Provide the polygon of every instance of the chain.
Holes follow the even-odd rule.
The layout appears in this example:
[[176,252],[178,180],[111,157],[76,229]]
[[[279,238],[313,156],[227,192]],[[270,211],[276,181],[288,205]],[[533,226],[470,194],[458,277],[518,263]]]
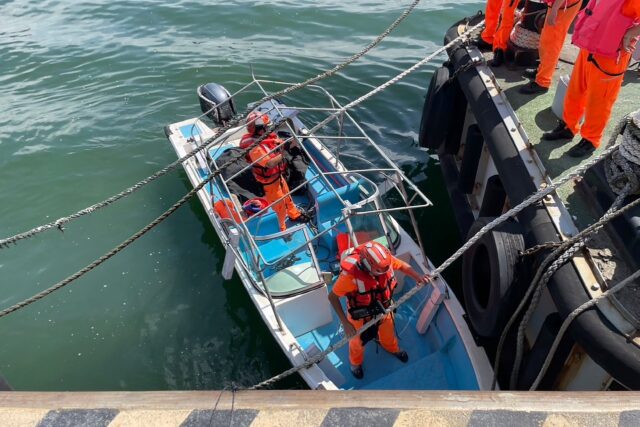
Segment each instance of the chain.
[[559,247],[562,243],[563,242],[548,242],[540,244],[539,244],[520,252],[519,257],[524,258],[528,256],[536,253],[541,250],[555,248]]
[[[29,238],[53,228],[63,231],[65,224],[83,216],[94,212],[99,209],[107,206],[131,194],[167,173],[209,146],[212,141],[232,127],[243,121],[252,110],[248,108],[242,113],[235,116],[231,120],[215,130],[214,134],[193,151],[134,185],[111,197],[66,217],[62,217],[52,222],[35,227],[30,230],[0,240],[0,249],[5,248],[21,240]],[[260,104],[303,88],[320,80],[331,76],[363,56],[376,46],[412,12],[421,0],[414,0],[392,24],[372,42],[363,49],[335,67],[306,80],[263,98],[256,103]],[[218,107],[229,101],[225,100],[214,108]],[[210,110],[198,117],[198,119],[206,115]]]
[[[562,176],[555,181],[534,193],[516,206],[484,226],[461,247],[430,274],[434,278],[448,267],[488,232],[508,219],[516,215],[526,208],[538,202],[562,185],[583,175],[585,171],[602,160],[619,147],[615,143],[587,162]],[[320,361],[330,353],[346,344],[350,338],[344,336],[341,340],[302,364],[287,370],[282,373],[255,385],[249,389],[256,389],[268,386],[285,377],[307,368]],[[388,308],[387,313],[392,311],[419,292],[420,287],[414,287]],[[381,319],[383,313],[365,324],[355,332],[357,336],[371,327]],[[611,214],[608,220],[620,213],[623,209]],[[622,123],[626,120],[626,116],[618,126],[618,132]],[[613,142],[619,132],[613,134]],[[640,199],[636,202],[640,204]]]
[[464,65],[457,68],[448,79],[447,83],[451,83],[461,74],[472,68],[477,67],[475,66],[486,64],[486,62],[483,57],[481,60],[476,58],[464,64]]

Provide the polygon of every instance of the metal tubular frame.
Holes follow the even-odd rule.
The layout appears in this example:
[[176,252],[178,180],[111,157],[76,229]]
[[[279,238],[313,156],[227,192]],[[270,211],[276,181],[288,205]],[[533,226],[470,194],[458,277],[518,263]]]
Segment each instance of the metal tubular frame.
[[[279,202],[304,186],[320,178],[343,206],[342,213],[334,225],[310,237],[305,225],[297,225],[285,231],[264,236],[253,236],[248,228],[247,223],[261,214],[270,207],[264,208],[254,216],[238,224],[234,222],[241,232],[242,239],[248,244],[252,266],[248,264],[240,251],[235,252],[244,268],[250,273],[253,266],[274,313],[279,329],[283,331],[283,326],[264,276],[264,270],[275,265],[306,247],[310,250],[312,262],[321,278],[320,269],[312,243],[345,222],[353,242],[357,242],[350,218],[356,216],[377,214],[385,235],[390,240],[385,219],[382,214],[391,212],[408,211],[423,257],[426,257],[413,210],[431,206],[431,202],[414,183],[409,180],[384,152],[364,131],[347,111],[342,111],[335,119],[339,127],[337,136],[312,134],[300,135],[292,126],[290,120],[284,120],[282,124],[286,125],[293,135],[284,142],[295,140],[317,171],[317,175],[294,188],[275,202]],[[345,153],[344,156],[360,158],[372,166],[371,169],[346,170],[340,162],[342,144],[347,141],[363,141],[368,145],[373,147],[389,167],[377,167],[367,159]],[[302,228],[306,241],[271,262],[267,262],[256,242],[279,238],[295,233]],[[327,178],[332,175],[344,176],[346,180],[365,179],[372,187],[372,193],[357,203],[352,204],[344,200],[338,193],[334,185]],[[406,206],[393,208],[382,208],[380,204],[380,194],[378,186],[371,180],[360,174],[376,173],[391,181],[403,200]],[[322,147],[328,150],[333,158],[331,162],[337,170],[324,172],[303,142],[307,138],[316,148]],[[340,103],[322,87],[315,85],[308,85],[309,89],[318,91],[329,99],[332,108],[283,107],[287,110],[303,110],[334,113],[342,109]],[[290,85],[290,83],[257,79],[254,77],[252,81],[234,93],[232,97],[238,95],[255,84],[265,96],[270,96],[262,84]],[[211,173],[211,168],[206,159],[211,148],[217,145],[221,146],[232,135],[238,132],[239,127],[228,130],[210,143],[206,150],[205,163]],[[227,194],[232,195],[227,183],[253,166],[253,162],[228,178],[220,176],[215,180]],[[362,135],[352,136],[344,135],[345,118]],[[338,140],[338,147],[335,153],[322,143],[323,139]],[[284,119],[283,108],[270,99],[272,107],[267,109],[267,113],[275,110]],[[374,203],[375,210],[357,211],[368,203]],[[414,193],[409,200],[404,181]],[[194,135],[194,140],[200,139],[195,145],[202,145],[202,133],[198,138]],[[256,161],[260,161],[278,148],[274,148]],[[423,203],[411,205],[417,197],[421,198]],[[233,219],[233,214],[225,202],[225,207]],[[213,166],[219,168],[214,159]],[[194,124],[201,120],[199,116]]]

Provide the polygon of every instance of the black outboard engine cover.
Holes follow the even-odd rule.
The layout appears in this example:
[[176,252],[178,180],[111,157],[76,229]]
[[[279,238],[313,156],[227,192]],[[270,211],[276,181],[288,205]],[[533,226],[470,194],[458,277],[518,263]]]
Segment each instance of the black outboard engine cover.
[[216,125],[223,125],[233,117],[236,113],[234,102],[229,92],[221,85],[214,83],[208,83],[198,87],[197,91],[198,93],[201,109]]

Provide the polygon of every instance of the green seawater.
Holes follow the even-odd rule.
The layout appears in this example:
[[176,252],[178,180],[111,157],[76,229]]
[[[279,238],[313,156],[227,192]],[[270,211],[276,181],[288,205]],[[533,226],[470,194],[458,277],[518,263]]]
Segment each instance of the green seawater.
[[[219,82],[233,92],[249,81],[251,69],[261,78],[291,82],[302,81],[347,59],[383,31],[411,2],[367,0],[311,2],[187,1],[60,0],[56,1],[0,0],[0,239],[83,209],[123,190],[175,160],[175,155],[163,132],[164,125],[201,114],[194,89],[203,82]],[[111,259],[58,292],[0,320],[0,373],[16,390],[126,390],[217,389],[234,384],[247,387],[290,367],[238,280],[223,281],[220,275],[224,252],[198,200],[194,199],[157,227]],[[123,200],[67,225],[63,233],[54,229],[0,251],[0,309],[12,305],[64,279],[108,251],[162,213],[191,188],[181,167]],[[443,56],[353,110],[354,117],[436,204],[418,215],[429,256],[437,263],[443,261],[460,243],[436,158],[418,147],[417,135],[424,96],[431,73],[444,60]],[[481,1],[424,0],[407,20],[368,55],[321,84],[345,104],[402,71],[437,48],[451,23],[484,7]],[[277,384],[281,389],[306,387],[298,376]],[[456,267],[446,277],[456,285]]]

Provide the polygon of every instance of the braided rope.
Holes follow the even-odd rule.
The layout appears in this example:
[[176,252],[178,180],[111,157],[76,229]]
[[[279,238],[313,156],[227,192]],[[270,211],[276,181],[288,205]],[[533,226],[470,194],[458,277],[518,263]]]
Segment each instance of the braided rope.
[[513,30],[510,35],[510,40],[516,45],[523,48],[530,49],[538,49],[540,42],[540,34],[534,31],[529,30],[523,27],[520,22],[515,25]]
[[[537,191],[513,208],[484,226],[470,239],[438,267],[430,273],[431,277],[436,277],[456,260],[485,234],[511,217],[516,215],[526,208],[537,202],[551,193],[560,186],[583,174],[586,170],[599,162],[618,148],[616,144],[602,151],[602,152],[587,162],[562,176],[546,187]],[[248,388],[253,390],[268,386],[279,380],[319,362],[328,354],[343,346],[349,341],[350,337],[344,337],[320,353],[308,359],[305,363],[289,369],[271,378]],[[415,286],[390,306],[386,312],[391,312],[416,294],[421,289]],[[365,324],[355,332],[359,335],[377,323],[385,314],[383,313]]]
[[[561,249],[555,251],[549,255],[538,269],[531,285],[535,290],[528,308],[521,321],[518,330],[517,338],[516,355],[510,378],[510,388],[515,389],[517,384],[518,376],[524,353],[524,344],[525,332],[530,320],[539,304],[544,289],[556,271],[566,263],[579,251],[583,249],[586,245],[602,228],[610,220],[609,214],[618,210],[628,193],[623,192],[616,199],[609,209],[603,216],[604,220],[597,221],[598,226],[590,228],[588,232],[580,233],[571,240],[572,244],[568,249],[565,244]],[[553,261],[553,263],[547,268],[549,261]]]
[[640,270],[637,270],[635,273],[620,282],[612,288],[597,297],[591,299],[581,305],[569,314],[562,324],[555,338],[548,354],[544,362],[538,375],[530,387],[530,391],[536,390],[539,384],[546,372],[559,345],[561,340],[566,332],[572,321],[585,311],[594,306],[600,301],[618,292],[638,278],[640,277]]
[[[541,264],[525,295],[504,328],[498,344],[494,364],[494,375],[492,385],[492,391],[497,383],[497,375],[499,371],[501,356],[508,332],[511,328],[534,292],[536,292],[530,303],[532,306],[537,304],[544,285],[548,282],[548,277],[542,284],[541,276],[550,264],[563,254],[575,253],[581,247],[580,243],[585,237],[597,232],[610,220],[640,204],[640,199],[634,201],[621,209],[617,209],[624,200],[624,196],[617,198],[607,212],[602,216],[600,220],[580,232],[575,236],[561,243]],[[606,154],[616,154],[616,142],[623,128],[627,127],[632,116],[639,112],[634,112],[622,118],[613,131],[605,151],[596,157],[608,159]],[[524,331],[523,324],[526,328],[527,316],[524,316],[519,331],[518,345],[516,357],[516,365],[522,356],[518,356],[518,352]],[[567,260],[554,263],[549,277]],[[510,384],[511,388],[514,388],[514,373],[519,372],[514,363]]]
[[630,194],[640,194],[640,183],[639,179],[640,173],[640,130],[631,118],[629,118],[622,137],[623,139],[619,151],[613,154],[605,163],[605,172],[607,180],[612,190],[617,194],[621,194],[629,184],[631,186]]
[[[103,201],[90,206],[66,217],[62,217],[49,223],[35,227],[30,230],[0,240],[0,249],[5,248],[21,240],[29,238],[53,228],[63,229],[63,225],[83,216],[94,212],[99,209],[107,206],[129,195],[153,181],[164,175],[209,146],[210,143],[227,130],[243,121],[252,110],[248,108],[245,112],[237,115],[223,126],[216,129],[214,134],[193,151],[134,185]],[[392,24],[373,41],[363,49],[335,67],[306,80],[263,98],[256,103],[260,104],[303,88],[320,80],[331,76],[360,58],[374,48],[412,12],[421,0],[414,0]],[[216,107],[229,101],[227,99]],[[198,117],[204,117],[206,113]]]
[[12,306],[0,311],[0,318],[5,316],[43,298],[86,274],[121,251],[154,227],[163,221],[185,203],[198,191],[202,188],[209,182],[214,179],[217,173],[212,173],[201,183],[190,191],[160,216],[114,248],[85,267],[45,290]]
[[[42,298],[70,283],[93,269],[115,255],[144,234],[163,221],[189,199],[230,165],[240,160],[242,156],[228,161],[212,172],[199,184],[190,191],[171,207],[152,222],[110,251],[82,269],[47,289],[35,295],[0,312],[1,318]],[[331,114],[324,120],[312,128],[309,133],[314,132],[346,110],[360,103],[401,79],[421,65],[458,41],[466,39],[471,32],[479,28],[484,21],[459,36],[450,43],[446,45],[408,69],[383,84]],[[286,119],[282,119],[276,122],[261,136],[243,151],[243,154],[248,152],[269,136],[270,132],[278,127]]]

